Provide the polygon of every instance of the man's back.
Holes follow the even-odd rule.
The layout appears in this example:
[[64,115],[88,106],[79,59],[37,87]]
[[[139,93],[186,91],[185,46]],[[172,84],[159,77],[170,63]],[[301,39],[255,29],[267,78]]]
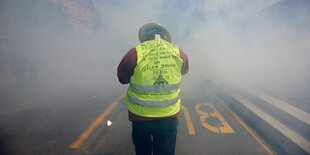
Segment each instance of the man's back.
[[188,62],[186,54],[177,47],[172,44],[170,35],[166,29],[158,24],[150,23],[141,27],[139,31],[139,39],[143,43],[128,51],[118,66],[118,75],[119,81],[123,84],[130,84],[125,98],[125,102],[128,106],[129,120],[132,121],[132,137],[136,152],[137,155],[173,155],[175,149],[178,121],[177,117],[180,110],[181,98],[180,99],[181,85],[181,81],[182,75],[187,73],[188,69]]

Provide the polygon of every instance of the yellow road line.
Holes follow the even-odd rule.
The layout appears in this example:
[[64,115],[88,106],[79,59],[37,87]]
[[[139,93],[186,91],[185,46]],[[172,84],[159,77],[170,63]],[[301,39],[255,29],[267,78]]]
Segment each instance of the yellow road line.
[[186,107],[182,105],[181,108],[184,112],[186,122],[189,134],[191,135],[195,135],[195,130],[192,123],[189,113]]
[[245,106],[254,113],[275,129],[277,130],[293,142],[303,149],[308,153],[310,153],[310,141],[305,138],[294,131],[287,126],[271,116],[265,112],[260,108],[256,106],[251,102],[245,98],[241,96],[237,95],[233,95],[239,102]]
[[124,96],[125,95],[120,95],[102,114],[93,122],[92,123],[80,136],[78,139],[77,139],[72,143],[71,143],[69,147],[72,149],[78,149],[82,144],[92,133],[97,127],[112,111],[118,104],[119,100],[121,100]]
[[236,120],[244,127],[257,142],[267,151],[269,155],[274,155],[276,154],[271,148],[268,144],[266,144],[264,140],[250,127],[239,118],[229,107],[226,106],[228,105],[223,104],[223,105],[227,111],[229,111]]

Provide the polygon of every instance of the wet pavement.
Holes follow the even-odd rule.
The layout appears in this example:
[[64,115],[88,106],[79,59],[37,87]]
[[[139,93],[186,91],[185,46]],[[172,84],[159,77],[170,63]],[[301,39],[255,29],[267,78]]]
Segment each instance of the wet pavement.
[[[124,94],[126,89],[107,93],[101,90],[83,91],[79,90],[37,98],[20,99],[20,102],[10,104],[16,104],[1,109],[0,118],[1,154],[66,154],[113,155],[134,154],[134,148],[131,138],[131,124],[128,120],[127,112],[127,108],[123,101]],[[187,94],[183,94],[182,109],[179,118],[179,122],[176,149],[176,154],[180,155],[229,154],[288,154],[292,153],[305,154],[309,153],[307,148],[302,148],[303,146],[307,147],[309,140],[309,125],[302,122],[294,125],[299,126],[300,130],[297,128],[296,134],[300,136],[306,140],[300,144],[296,142],[275,126],[270,125],[267,120],[263,119],[252,110],[245,105],[241,106],[243,101],[230,96],[225,92],[220,89],[211,88],[209,84],[206,90],[199,93]],[[294,126],[288,126],[293,123],[287,122],[284,127],[292,128],[295,132]],[[257,101],[240,92],[238,95],[245,95],[252,102]],[[280,120],[274,113],[270,117]],[[267,138],[270,133],[278,137]],[[260,106],[267,113],[269,108]],[[297,119],[292,116],[286,116],[292,119]]]

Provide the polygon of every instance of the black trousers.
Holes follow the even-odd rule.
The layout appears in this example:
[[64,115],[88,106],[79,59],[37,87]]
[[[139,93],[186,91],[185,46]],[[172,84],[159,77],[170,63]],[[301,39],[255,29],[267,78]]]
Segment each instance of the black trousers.
[[133,142],[135,147],[136,155],[174,155],[175,149],[177,130],[178,123],[178,119],[176,117],[174,118],[166,118],[157,120],[145,121],[132,121],[132,136]]

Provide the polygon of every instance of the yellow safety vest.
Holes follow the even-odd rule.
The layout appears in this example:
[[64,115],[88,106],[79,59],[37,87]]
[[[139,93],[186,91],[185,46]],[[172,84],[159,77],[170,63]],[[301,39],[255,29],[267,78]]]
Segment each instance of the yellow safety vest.
[[128,106],[129,111],[137,115],[147,117],[164,117],[173,115],[177,113],[180,109],[180,104],[181,100],[179,94],[181,90],[180,88],[181,82],[181,72],[183,61],[180,57],[179,48],[164,40],[160,39],[153,40],[147,41],[141,44],[136,47],[137,57],[137,64],[135,68],[134,73],[131,77],[129,86],[125,100],[125,102]]

